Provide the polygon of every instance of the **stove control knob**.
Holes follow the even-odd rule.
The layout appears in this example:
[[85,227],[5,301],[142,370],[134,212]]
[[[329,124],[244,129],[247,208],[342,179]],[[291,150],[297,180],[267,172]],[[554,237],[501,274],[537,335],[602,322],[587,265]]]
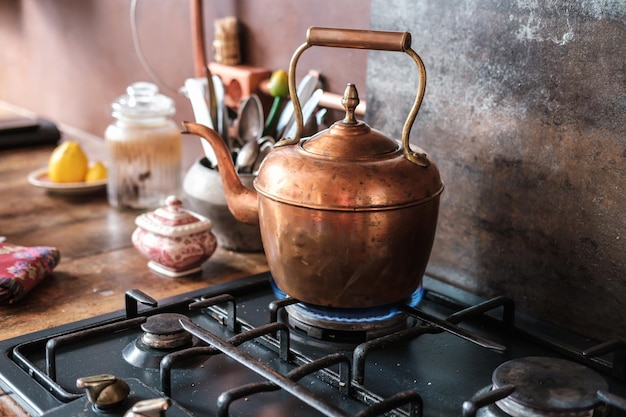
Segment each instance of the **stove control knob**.
[[79,378],[76,383],[77,387],[86,391],[87,397],[90,403],[99,408],[106,408],[123,402],[128,396],[130,392],[130,388],[126,382],[109,374],[98,375]]
[[165,411],[170,407],[171,403],[169,399],[165,398],[156,398],[154,399],[144,400],[136,403],[131,409],[127,411],[124,417],[165,417]]

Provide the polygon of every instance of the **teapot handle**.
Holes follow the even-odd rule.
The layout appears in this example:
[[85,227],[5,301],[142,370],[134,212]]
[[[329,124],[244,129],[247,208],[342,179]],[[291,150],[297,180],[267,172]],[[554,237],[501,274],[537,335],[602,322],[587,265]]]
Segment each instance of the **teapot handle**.
[[304,122],[302,112],[302,108],[296,93],[296,69],[297,61],[304,51],[313,46],[319,46],[399,52],[404,52],[410,56],[417,65],[418,73],[418,83],[417,94],[402,131],[402,147],[405,158],[418,165],[427,167],[431,164],[426,154],[413,152],[410,148],[409,135],[424,96],[426,83],[426,71],[422,60],[411,48],[411,34],[407,32],[373,31],[367,30],[344,29],[312,27],[307,30],[307,41],[295,50],[290,63],[288,78],[289,93],[293,104],[296,123],[296,131],[293,138],[283,138],[274,146],[291,145],[298,143],[301,137]]

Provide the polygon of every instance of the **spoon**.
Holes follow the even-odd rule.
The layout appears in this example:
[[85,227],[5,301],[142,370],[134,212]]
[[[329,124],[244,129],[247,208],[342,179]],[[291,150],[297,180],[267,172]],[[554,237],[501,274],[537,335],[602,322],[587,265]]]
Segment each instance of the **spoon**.
[[248,98],[243,101],[238,112],[238,136],[243,141],[244,145],[248,142],[256,142],[262,135],[264,127],[264,117],[262,105],[259,97],[255,94],[251,94]]
[[259,141],[259,152],[255,161],[252,167],[252,173],[256,175],[257,174],[261,164],[267,155],[273,150],[275,141],[273,137],[269,136],[263,136]]
[[235,163],[238,173],[250,173],[254,164],[258,157],[259,153],[259,144],[255,141],[246,141],[239,151],[237,155]]
[[246,142],[239,152],[237,156],[235,164],[239,173],[253,173],[258,170],[262,161],[273,148],[275,141],[273,137],[269,136],[264,136],[255,141]]

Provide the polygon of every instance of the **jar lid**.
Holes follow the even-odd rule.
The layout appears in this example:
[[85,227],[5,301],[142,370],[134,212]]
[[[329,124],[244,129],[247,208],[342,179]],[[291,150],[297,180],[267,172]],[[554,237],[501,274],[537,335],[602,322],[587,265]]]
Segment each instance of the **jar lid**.
[[175,112],[175,107],[174,102],[171,98],[159,93],[158,87],[155,84],[147,82],[136,82],[127,87],[127,94],[119,97],[112,103],[112,115],[117,119],[135,120],[156,117],[172,116]]
[[166,206],[147,213],[142,214],[136,218],[135,222],[137,226],[149,232],[168,237],[177,237],[186,236],[206,231],[211,229],[212,223],[208,218],[181,208],[182,202],[174,196],[169,196],[166,200]]

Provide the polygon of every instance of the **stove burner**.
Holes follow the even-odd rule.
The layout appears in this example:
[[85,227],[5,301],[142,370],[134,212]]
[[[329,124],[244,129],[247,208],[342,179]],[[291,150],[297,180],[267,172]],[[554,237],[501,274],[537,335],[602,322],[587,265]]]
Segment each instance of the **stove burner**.
[[194,340],[191,335],[182,328],[180,324],[180,319],[187,318],[183,314],[163,313],[148,317],[141,327],[144,332],[138,339],[126,346],[123,351],[123,355],[127,362],[134,366],[144,368],[158,368],[162,357],[171,352],[177,350],[190,347],[194,345]]
[[311,338],[327,341],[350,343],[360,343],[365,341],[401,330],[407,327],[407,322],[408,318],[406,314],[400,314],[392,316],[383,320],[375,321],[345,321],[337,320],[331,316],[320,316],[310,315],[307,311],[307,305],[296,304],[295,305],[284,307],[288,314],[288,324],[293,328],[303,331]]
[[598,390],[608,390],[608,383],[596,372],[580,364],[566,360],[548,357],[526,357],[505,362],[496,368],[492,376],[493,389],[497,389],[507,385],[513,385],[515,389],[512,394],[503,399],[496,402],[497,406],[506,413],[514,417],[541,416],[565,416],[569,417],[590,416],[594,414],[594,409],[601,404],[596,394]]
[[140,326],[144,332],[141,339],[143,343],[149,347],[156,349],[172,349],[179,348],[188,344],[191,342],[192,336],[183,329],[180,324],[180,319],[186,317],[181,314],[164,313],[148,317],[145,323]]
[[[291,327],[303,331],[310,337],[321,340],[335,342],[358,343],[398,331],[407,327],[408,315],[401,311],[397,304],[393,304],[369,308],[349,309],[330,308],[304,303],[297,303],[285,307],[288,323]],[[417,306],[423,297],[424,290],[421,286],[403,303],[411,307]],[[275,294],[280,300],[288,297],[272,282],[272,287]]]

